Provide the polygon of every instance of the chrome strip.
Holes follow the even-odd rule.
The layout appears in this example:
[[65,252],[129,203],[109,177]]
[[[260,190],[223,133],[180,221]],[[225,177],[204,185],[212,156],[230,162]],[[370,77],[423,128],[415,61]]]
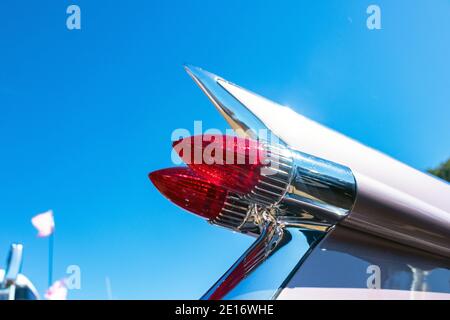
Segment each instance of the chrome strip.
[[[288,213],[291,208],[295,208],[297,220],[301,220],[300,215],[312,214],[317,217],[314,222],[340,221],[348,227],[422,249],[437,254],[450,257],[450,250],[448,246],[450,225],[449,220],[450,204],[449,197],[450,185],[404,164],[307,118],[286,107],[280,105],[198,68],[193,68],[189,71],[194,79],[207,94],[232,127],[257,129],[267,127],[284,140],[284,143],[295,149],[351,167],[358,184],[358,198],[351,213],[346,219],[342,219],[347,213],[334,204],[330,206],[322,202],[317,202],[318,197],[310,198],[308,193],[301,189],[296,189],[294,199],[288,198],[289,205],[283,210]],[[317,181],[305,178],[306,185],[316,185]],[[262,198],[262,203],[270,203],[270,199]]]
[[7,264],[4,277],[2,287],[8,287],[10,284],[15,283],[20,272],[22,267],[23,248],[23,244],[11,244],[9,255],[7,260]]
[[279,227],[271,216],[265,215],[266,219],[262,225],[259,237],[257,239],[250,247],[216,283],[213,286],[208,292],[203,295],[202,300],[217,299],[222,299],[224,295],[219,292],[228,293],[228,285],[233,290],[233,283],[237,283],[242,280],[241,276],[245,276],[249,273],[266,258],[277,244],[282,232],[281,228]]
[[[293,227],[281,228],[269,222],[265,227],[261,235],[252,245],[214,285],[201,299],[205,300],[218,298],[223,299],[231,299],[235,300],[244,299],[258,300],[275,299],[280,291],[293,273],[307,256],[313,247],[323,236],[325,232],[314,231]],[[256,251],[261,251],[261,243],[265,247],[264,254],[253,260],[249,266],[245,268],[245,276],[237,281],[233,278],[249,256],[254,256]],[[215,294],[222,289],[220,287],[232,282],[237,282],[229,291],[222,295]]]
[[[257,139],[262,138],[262,143],[267,153],[270,166],[264,167],[261,171],[261,177],[255,188],[242,197],[251,203],[255,203],[263,207],[275,209],[271,210],[276,216],[283,217],[284,221],[296,221],[296,224],[307,225],[325,225],[332,226],[347,216],[354,204],[356,196],[356,183],[353,174],[349,168],[314,156],[291,149],[282,141],[278,144],[270,142],[271,137],[259,137],[258,132],[262,129],[270,131],[264,123],[244,105],[225,89],[224,84],[229,82],[213,74],[196,67],[185,67],[188,73],[204,92],[232,127],[237,130],[237,134]],[[252,132],[242,133],[250,129],[254,130]]]
[[227,228],[240,233],[248,233],[257,236],[260,232],[260,219],[257,214],[256,207],[244,199],[240,199],[235,193],[229,193],[225,201],[224,206],[218,216],[215,219],[208,221],[212,224]]
[[344,166],[297,151],[292,151],[294,167],[293,175],[290,186],[284,197],[280,206],[284,207],[284,213],[290,216],[297,216],[301,215],[300,211],[309,213],[319,220],[325,221],[331,224],[335,224],[349,214],[356,200],[356,181],[351,170]]
[[[219,77],[200,68],[193,66],[185,66],[185,69],[188,74],[207,96],[225,119],[236,132],[238,135],[255,139],[259,139],[258,134],[262,129],[269,133],[271,132],[265,124],[232,95],[217,82],[220,81],[227,81]],[[269,135],[266,140],[270,141],[270,133]],[[280,139],[279,143],[284,144]]]

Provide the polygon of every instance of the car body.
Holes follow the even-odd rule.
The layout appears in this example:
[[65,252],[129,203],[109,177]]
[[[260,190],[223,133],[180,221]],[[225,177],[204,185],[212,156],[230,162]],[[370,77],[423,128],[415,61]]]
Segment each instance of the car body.
[[[186,70],[237,134],[258,140],[265,139],[257,134],[262,130],[269,131],[282,146],[312,159],[312,167],[320,169],[304,171],[302,177],[314,174],[315,182],[328,184],[326,169],[328,164],[339,169],[341,165],[350,171],[354,181],[349,183],[342,193],[351,194],[352,204],[336,217],[316,219],[324,211],[333,212],[329,205],[330,201],[321,199],[322,193],[310,186],[305,188],[307,195],[297,193],[297,201],[303,213],[290,220],[275,214],[273,220],[264,225],[254,243],[205,294],[201,299],[450,299],[450,184],[413,168],[305,117],[286,107],[282,106],[234,84],[214,74],[193,66],[187,66]],[[343,182],[340,176],[335,173],[337,183]]]

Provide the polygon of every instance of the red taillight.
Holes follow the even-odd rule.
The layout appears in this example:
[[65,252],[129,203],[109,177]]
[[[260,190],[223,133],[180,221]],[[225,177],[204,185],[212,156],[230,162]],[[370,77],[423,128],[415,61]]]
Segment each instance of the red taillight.
[[221,211],[224,206],[225,200],[228,194],[228,190],[210,183],[197,175],[193,171],[188,168],[169,168],[156,171],[149,174],[149,178],[160,192],[171,201],[177,205],[193,213],[208,219],[215,219]]
[[234,192],[244,194],[249,192],[259,182],[262,167],[266,164],[266,152],[262,145],[252,139],[221,135],[205,135],[190,137],[179,140],[173,143],[174,149],[188,166],[199,175],[207,179],[213,184],[221,186]]

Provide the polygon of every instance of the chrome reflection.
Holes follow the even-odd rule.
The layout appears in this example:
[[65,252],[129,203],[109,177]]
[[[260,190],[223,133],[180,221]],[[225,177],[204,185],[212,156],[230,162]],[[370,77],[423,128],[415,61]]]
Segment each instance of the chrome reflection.
[[266,125],[245,106],[219,84],[219,81],[226,81],[218,76],[202,69],[200,67],[190,66],[185,66],[185,70],[194,81],[207,96],[214,105],[229,124],[236,132],[239,136],[258,139],[258,133],[263,131],[270,132]]
[[280,216],[299,217],[305,216],[305,213],[313,215],[316,222],[318,222],[334,224],[343,219],[351,210],[354,204],[356,197],[356,182],[351,170],[347,167],[297,151],[292,151],[293,167],[291,182],[280,204]]
[[[196,67],[186,66],[186,71],[207,96],[235,131],[239,135],[257,139],[263,144],[268,154],[271,165],[261,169],[261,177],[257,185],[247,194],[243,198],[269,210],[281,221],[286,224],[306,227],[311,226],[312,230],[324,230],[334,225],[348,215],[354,204],[356,197],[356,183],[353,173],[348,167],[295,150],[291,148],[271,134],[267,134],[263,137],[257,135],[261,132],[271,132],[267,126],[245,105],[226,89],[230,86],[240,88],[218,76]],[[246,92],[253,97],[257,95]]]
[[23,260],[23,245],[14,243],[11,244],[5,270],[0,269],[0,300],[34,300],[39,299],[39,295],[35,287],[27,277],[20,273],[21,271]]
[[201,299],[205,300],[228,299],[274,299],[285,282],[315,244],[323,237],[324,233],[319,231],[315,231],[294,227],[287,227],[274,220],[271,215],[266,215],[267,219],[262,227],[261,234],[253,244],[213,286]]

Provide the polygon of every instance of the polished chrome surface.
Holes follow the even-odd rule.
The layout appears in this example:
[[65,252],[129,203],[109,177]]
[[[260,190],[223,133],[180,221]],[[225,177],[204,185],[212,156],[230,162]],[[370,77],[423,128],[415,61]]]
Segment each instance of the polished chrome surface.
[[260,235],[250,247],[233,265],[213,286],[201,299],[207,300],[210,299],[221,299],[240,281],[270,255],[271,251],[276,247],[282,233],[282,230],[271,215],[263,213],[265,221],[261,225]]
[[[0,287],[0,300],[39,300],[40,296],[36,288],[28,278],[22,274],[18,274],[15,282],[7,287],[6,288]],[[0,282],[3,282],[4,276],[4,270],[0,269]]]
[[206,95],[238,135],[257,139],[259,138],[258,133],[264,130],[269,131],[266,125],[265,125],[249,110],[218,83],[220,81],[226,81],[218,76],[194,66],[185,66],[185,69],[190,76]]
[[237,232],[246,233],[256,236],[260,233],[260,225],[261,221],[254,205],[250,204],[247,200],[242,199],[237,195],[233,193],[228,193],[224,206],[219,214],[216,218],[209,221],[212,224],[227,228]]
[[215,219],[211,220],[212,223],[228,227],[235,229],[240,227],[244,222],[248,215],[250,205],[248,202],[241,200],[238,196],[233,194],[228,194],[224,206],[219,214]]
[[[247,194],[242,197],[263,207],[277,207],[271,211],[287,224],[293,223],[305,227],[311,225],[313,229],[321,228],[323,230],[335,224],[348,214],[352,207],[356,196],[356,184],[351,170],[347,167],[288,148],[284,142],[269,135],[259,136],[261,128],[269,132],[268,127],[261,122],[259,118],[228,91],[229,86],[237,87],[237,86],[213,74],[196,67],[189,66],[185,68],[188,73],[201,88],[232,127],[242,135],[260,140],[267,152],[270,165],[261,169],[261,177],[256,186]],[[248,132],[243,134],[243,130]]]
[[292,175],[292,179],[287,191],[281,203],[287,216],[300,216],[305,213],[313,215],[318,220],[334,224],[346,217],[352,208],[356,198],[356,182],[351,170],[344,166],[297,151],[292,151],[294,167]]
[[333,225],[340,221],[349,227],[438,254],[450,257],[450,184],[435,179],[400,162],[307,118],[284,106],[278,104],[203,70],[194,67],[187,70],[212,101],[232,127],[244,130],[267,128],[300,156],[295,158],[290,190],[285,191],[282,201],[278,201],[284,190],[279,190],[277,185],[265,182],[256,192],[259,203],[266,206],[275,202],[284,216],[279,218],[289,223],[305,224],[315,228],[322,228]]
[[275,216],[282,217],[285,222],[309,223],[313,225],[334,225],[348,215],[354,204],[356,197],[356,182],[351,170],[344,166],[281,146],[263,144],[267,152],[267,158],[270,162],[269,166],[262,169],[261,177],[254,189],[242,197],[266,207],[273,207]]
[[270,144],[262,143],[266,152],[266,160],[270,161],[270,165],[266,166],[261,169],[259,180],[253,189],[247,195],[242,196],[252,202],[254,202],[264,206],[272,206],[282,200],[288,188],[292,178],[293,161],[291,153],[288,149],[281,146],[277,146]]
[[324,234],[323,232],[314,231],[293,227],[287,227],[274,220],[272,215],[264,213],[265,220],[262,226],[260,235],[257,239],[251,246],[236,262],[213,286],[201,299],[271,299],[275,297],[285,281],[310,250]]
[[[448,260],[450,256],[450,185],[431,177],[396,160],[309,119],[288,108],[275,103],[210,73],[197,68],[187,68],[188,73],[207,95],[232,127],[243,130],[253,129],[255,133],[246,134],[252,138],[258,138],[258,130],[266,128],[279,137],[283,146],[287,146],[292,152],[292,169],[282,170],[282,174],[289,173],[287,177],[276,176],[277,183],[267,182],[265,174],[263,182],[248,198],[267,209],[284,231],[292,226],[328,232],[328,236],[320,250],[316,249],[291,281],[292,288],[307,287],[365,288],[367,273],[356,274],[371,263],[379,263],[384,271],[383,285],[386,289],[415,291],[425,288],[429,291],[448,292],[449,283]],[[260,263],[261,268],[271,257],[269,257]],[[429,263],[431,267],[424,267],[423,263]],[[346,235],[353,240],[345,241]],[[259,268],[249,274],[256,274]],[[290,186],[285,188],[287,180]],[[429,279],[425,286],[425,279]]]
[[10,248],[9,255],[7,260],[7,264],[3,281],[3,285],[6,287],[11,283],[15,282],[19,273],[20,273],[22,265],[23,249],[23,244],[12,244]]
[[323,237],[324,233],[293,227],[282,228],[282,232],[278,244],[267,258],[232,290],[223,299],[242,300],[264,300],[275,299],[284,286],[291,273],[299,267],[303,261],[307,258],[309,253],[316,243]]

